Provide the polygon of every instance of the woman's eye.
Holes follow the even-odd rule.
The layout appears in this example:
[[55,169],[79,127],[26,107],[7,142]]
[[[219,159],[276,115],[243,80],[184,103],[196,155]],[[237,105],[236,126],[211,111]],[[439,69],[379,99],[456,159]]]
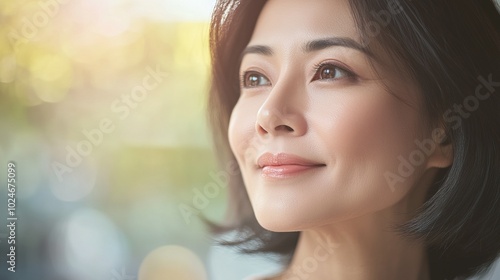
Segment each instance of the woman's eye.
[[317,67],[316,70],[315,74],[312,80],[312,81],[319,80],[334,80],[346,78],[353,78],[354,74],[349,71],[342,68],[338,66],[331,64],[322,64]]
[[263,86],[267,86],[270,85],[270,81],[263,75],[257,72],[245,72],[243,75],[242,79],[242,83],[243,87],[247,88]]

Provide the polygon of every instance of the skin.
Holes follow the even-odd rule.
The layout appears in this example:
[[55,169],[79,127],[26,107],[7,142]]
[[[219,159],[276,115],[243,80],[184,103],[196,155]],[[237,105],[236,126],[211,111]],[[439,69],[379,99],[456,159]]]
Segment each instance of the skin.
[[[240,67],[241,83],[241,94],[231,116],[228,135],[231,147],[241,169],[244,182],[258,222],[266,229],[278,232],[301,231],[301,236],[290,266],[281,274],[268,279],[429,279],[426,256],[423,244],[403,238],[390,229],[394,225],[407,221],[424,201],[425,195],[438,169],[449,166],[452,158],[450,147],[438,145],[422,164],[414,166],[415,171],[392,191],[384,174],[391,172],[398,174],[399,156],[407,159],[413,151],[418,150],[414,140],[434,139],[421,110],[421,96],[415,83],[389,68],[385,69],[380,65],[392,65],[384,55],[372,56],[354,48],[340,46],[304,51],[304,45],[313,40],[329,38],[348,38],[353,41],[361,42],[347,0],[269,0],[261,13]],[[268,152],[293,154],[324,165],[284,178],[265,177],[257,164],[258,156]],[[255,46],[265,46],[267,52],[255,52]],[[318,71],[314,66],[321,63],[326,63]],[[331,250],[321,249],[326,242]]]

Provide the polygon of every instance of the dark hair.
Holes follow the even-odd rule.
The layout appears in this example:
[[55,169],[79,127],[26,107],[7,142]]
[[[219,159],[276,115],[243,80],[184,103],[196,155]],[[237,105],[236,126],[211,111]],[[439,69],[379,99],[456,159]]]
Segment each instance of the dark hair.
[[[450,279],[469,276],[487,269],[500,253],[500,15],[493,0],[457,0],[453,1],[435,0],[349,0],[353,15],[365,46],[373,52],[385,50],[394,61],[394,67],[402,67],[420,87],[424,102],[424,109],[432,123],[442,125],[446,132],[446,141],[453,147],[453,162],[450,167],[442,170],[429,191],[427,200],[412,220],[405,224],[398,226],[398,230],[406,235],[423,239],[427,247],[432,279]],[[230,115],[238,99],[240,90],[238,73],[241,53],[248,43],[260,12],[265,4],[266,0],[218,0],[211,22],[210,41],[212,60],[212,86],[209,98],[209,115],[217,151],[221,162],[236,161],[230,150],[227,135]],[[233,218],[229,224],[218,229],[237,230],[240,234],[237,240],[224,243],[240,246],[245,253],[278,253],[288,262],[297,244],[299,232],[279,233],[267,231],[257,223],[246,192],[241,175],[237,173],[229,179],[230,210]],[[388,17],[388,8],[395,5],[400,9]],[[456,112],[457,105],[462,108],[462,112]]]

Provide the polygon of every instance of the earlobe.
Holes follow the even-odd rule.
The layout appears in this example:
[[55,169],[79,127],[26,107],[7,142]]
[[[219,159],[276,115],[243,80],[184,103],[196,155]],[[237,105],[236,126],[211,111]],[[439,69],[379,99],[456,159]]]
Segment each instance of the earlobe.
[[427,165],[430,169],[430,167],[445,168],[450,167],[453,162],[453,148],[451,143],[447,143],[445,144],[436,144],[436,148],[434,152],[429,158]]
[[432,139],[435,144],[435,148],[433,152],[429,157],[427,163],[427,168],[433,168],[431,167],[442,168],[446,168],[452,165],[453,159],[453,145],[448,136],[443,128],[436,128],[432,133]]

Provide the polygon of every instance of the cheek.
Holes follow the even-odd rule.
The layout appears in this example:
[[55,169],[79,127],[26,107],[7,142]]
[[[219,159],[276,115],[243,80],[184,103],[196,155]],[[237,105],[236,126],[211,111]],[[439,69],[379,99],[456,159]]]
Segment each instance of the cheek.
[[[343,198],[342,203],[349,209],[356,211],[371,211],[387,207],[401,199],[410,188],[404,188],[405,192],[393,193],[384,174],[389,171],[397,170],[399,162],[398,157],[407,155],[415,148],[414,141],[421,130],[421,121],[418,113],[389,94],[379,90],[380,92],[365,92],[342,98],[336,98],[335,102],[321,102],[311,114],[311,125],[322,148],[328,156],[333,170],[331,187],[328,191],[333,196],[341,194]],[[412,177],[403,182],[407,185],[412,185],[416,180]],[[331,115],[325,121],[324,115]]]
[[[320,114],[315,117],[321,127],[317,131],[321,136],[320,138],[326,140],[325,145],[330,146],[332,151],[343,154],[347,154],[354,158],[366,158],[373,154],[379,161],[387,156],[391,156],[395,152],[403,152],[411,145],[413,140],[419,133],[419,123],[418,114],[412,109],[387,94],[374,94],[374,98],[352,98],[334,106],[334,115],[330,118],[329,122],[324,122]],[[318,113],[326,111],[323,107],[323,110],[318,110]]]
[[255,130],[256,116],[258,108],[256,104],[246,101],[240,99],[233,109],[230,119],[228,131],[228,137],[231,149],[241,168],[246,165],[245,159],[251,159],[253,154],[257,154],[257,148],[258,143],[255,143]]

